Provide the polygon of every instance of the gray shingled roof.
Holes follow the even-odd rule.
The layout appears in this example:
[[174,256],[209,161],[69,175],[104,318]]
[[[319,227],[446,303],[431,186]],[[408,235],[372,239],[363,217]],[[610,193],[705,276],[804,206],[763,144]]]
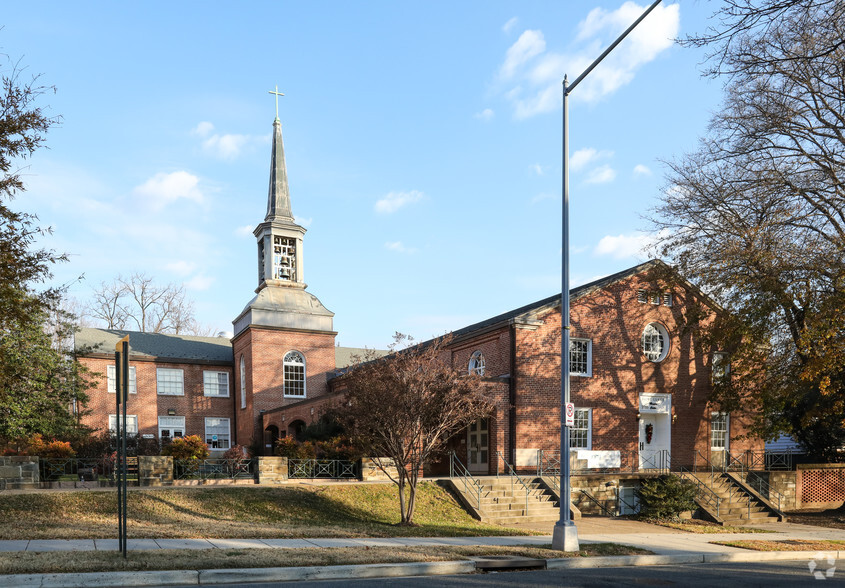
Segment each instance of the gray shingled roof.
[[352,365],[354,356],[363,357],[369,352],[375,353],[377,357],[381,357],[387,355],[389,352],[385,350],[371,350],[364,348],[335,347],[336,369],[342,369]]
[[92,328],[80,328],[75,335],[75,348],[77,352],[90,353],[114,353],[116,343],[126,335],[130,335],[130,355],[165,359],[198,360],[222,363],[233,363],[233,354],[230,340],[222,337],[202,337],[182,335],[148,333],[120,330],[112,330]]
[[[556,294],[546,298],[460,329],[453,332],[454,338],[460,338],[480,330],[502,324],[506,324],[515,320],[530,320],[540,312],[553,308],[560,304],[561,294]],[[570,290],[570,299],[576,299],[621,280],[654,267],[669,268],[662,260],[650,260],[641,264],[577,287]]]

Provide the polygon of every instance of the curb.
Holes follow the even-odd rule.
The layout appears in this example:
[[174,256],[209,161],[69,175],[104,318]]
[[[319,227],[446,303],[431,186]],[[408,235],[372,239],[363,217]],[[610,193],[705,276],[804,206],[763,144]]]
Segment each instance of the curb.
[[[81,587],[106,588],[191,585],[211,585],[232,583],[285,582],[295,581],[420,576],[476,573],[477,569],[475,560],[458,561],[299,567],[156,571],[122,572],[99,572],[68,574],[34,574],[0,575],[0,585],[27,588],[74,588]],[[711,553],[664,555],[604,556],[584,558],[563,558],[546,560],[546,569],[577,569],[707,563],[803,560],[812,558],[814,551],[789,551],[785,552]],[[845,557],[845,551],[828,552],[835,557]]]

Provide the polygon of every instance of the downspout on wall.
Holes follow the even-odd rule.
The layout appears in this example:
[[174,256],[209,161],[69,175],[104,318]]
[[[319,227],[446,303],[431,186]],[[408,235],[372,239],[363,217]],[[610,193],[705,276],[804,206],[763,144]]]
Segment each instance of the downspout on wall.
[[508,439],[509,449],[508,453],[510,463],[515,465],[516,423],[516,379],[517,375],[516,352],[516,327],[513,321],[510,324],[510,376],[508,380],[508,401],[509,405],[508,412]]

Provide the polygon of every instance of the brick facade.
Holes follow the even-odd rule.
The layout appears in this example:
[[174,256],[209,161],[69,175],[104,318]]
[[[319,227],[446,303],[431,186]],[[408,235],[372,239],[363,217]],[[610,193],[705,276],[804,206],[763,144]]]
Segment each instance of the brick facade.
[[[711,426],[712,350],[701,352],[685,324],[694,309],[708,308],[709,302],[681,279],[666,283],[655,270],[666,270],[660,262],[650,262],[572,291],[570,338],[590,340],[589,375],[571,375],[571,399],[578,409],[590,409],[589,450],[623,452],[626,463],[636,462],[641,442],[646,446],[642,423],[653,422],[660,429],[674,465],[692,464],[699,454],[713,461],[720,453],[711,451]],[[335,333],[250,325],[231,341],[231,362],[167,362],[150,358],[132,358],[137,371],[138,395],[130,395],[128,413],[137,415],[141,434],[158,434],[158,417],[173,412],[186,418],[186,434],[204,434],[204,417],[230,418],[233,442],[252,447],[256,453],[271,454],[276,437],[291,435],[320,418],[328,406],[342,404],[342,378],[335,378]],[[536,466],[537,450],[554,451],[559,448],[561,319],[559,299],[553,297],[455,332],[446,360],[466,371],[471,357],[480,350],[484,358],[484,377],[495,405],[487,433],[487,471],[494,473],[508,462],[527,470]],[[114,411],[114,395],[106,392],[106,367],[112,360],[106,355],[81,359],[91,370],[102,373],[91,393],[85,424],[104,429]],[[306,396],[285,396],[283,358],[292,349],[304,354],[306,365]],[[745,437],[750,414],[730,414],[728,447],[733,455],[748,450],[763,451],[763,441]],[[184,369],[185,396],[163,396],[156,393],[156,368],[164,367]],[[659,324],[666,334],[669,349],[660,361],[653,361],[644,354],[643,331],[648,324]],[[203,395],[203,370],[220,370],[229,374],[229,398],[211,398]],[[462,461],[469,456],[467,432],[450,439],[449,447]],[[641,395],[658,395],[664,403],[655,416],[640,406]],[[242,408],[240,358],[244,357],[245,404]],[[448,470],[447,461],[430,465],[429,472],[442,473]]]
[[[224,364],[173,362],[166,362],[130,357],[130,365],[135,368],[137,393],[128,395],[126,415],[137,415],[138,433],[159,436],[158,416],[174,416],[185,417],[185,435],[198,435],[205,438],[205,417],[230,418],[230,443],[235,444],[235,424],[233,420],[233,407],[235,384],[232,364]],[[114,357],[85,356],[80,358],[80,362],[89,370],[93,387],[87,391],[89,397],[82,423],[97,430],[106,430],[109,425],[109,415],[116,414],[116,394],[108,392],[107,371],[109,365],[114,365]],[[183,395],[160,395],[157,391],[157,368],[179,369],[183,371]],[[229,397],[211,397],[204,394],[203,371],[226,372],[229,383]]]

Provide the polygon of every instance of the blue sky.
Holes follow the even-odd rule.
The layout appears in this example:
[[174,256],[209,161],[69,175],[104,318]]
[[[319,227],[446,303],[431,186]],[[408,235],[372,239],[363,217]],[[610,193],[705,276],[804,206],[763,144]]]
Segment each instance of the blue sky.
[[[55,268],[55,279],[83,303],[97,284],[138,270],[164,282],[183,283],[202,323],[224,332],[251,297],[256,284],[256,244],[251,232],[265,214],[274,100],[267,91],[278,85],[293,212],[308,232],[303,246],[307,287],[333,312],[340,345],[384,347],[395,330],[423,338],[461,327],[561,291],[561,125],[560,82],[565,72],[573,79],[645,8],[645,1],[562,2],[200,2],[90,3],[39,2],[7,4],[0,19],[0,50],[58,89],[41,102],[63,118],[24,172],[28,190],[15,204],[55,230],[38,244],[70,254],[70,262]],[[662,161],[694,148],[720,98],[720,84],[700,77],[701,52],[676,46],[669,39],[705,28],[715,3],[669,1],[658,7],[622,45],[573,92],[570,103],[571,209],[571,280],[573,286],[644,261],[645,215],[666,187]]]

